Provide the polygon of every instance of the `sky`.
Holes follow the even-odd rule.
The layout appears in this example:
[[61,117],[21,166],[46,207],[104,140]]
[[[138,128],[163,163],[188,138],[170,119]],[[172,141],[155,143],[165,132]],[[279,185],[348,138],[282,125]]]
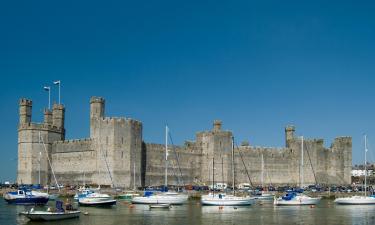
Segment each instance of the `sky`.
[[[0,6],[0,95],[2,105],[0,109],[1,126],[0,133],[0,181],[15,180],[17,167],[17,144],[18,100],[23,97],[33,100],[33,122],[41,122],[43,109],[48,106],[48,96],[42,87],[51,84],[55,80],[61,80],[61,92],[62,102],[66,107],[66,139],[73,139],[89,137],[89,96],[103,96],[106,100],[106,115],[134,118],[143,122],[143,136],[145,142],[164,143],[164,125],[168,124],[175,144],[183,144],[185,140],[194,140],[196,131],[211,130],[213,119],[223,120],[223,129],[232,130],[238,143],[247,140],[251,145],[284,147],[284,127],[289,124],[296,125],[296,134],[311,138],[324,138],[324,143],[328,148],[336,136],[353,136],[353,164],[364,162],[363,134],[367,134],[369,141],[369,161],[375,161],[375,107],[374,103],[375,89],[375,3],[370,1],[173,1],[1,1]],[[57,88],[52,86],[52,101],[57,101]]]

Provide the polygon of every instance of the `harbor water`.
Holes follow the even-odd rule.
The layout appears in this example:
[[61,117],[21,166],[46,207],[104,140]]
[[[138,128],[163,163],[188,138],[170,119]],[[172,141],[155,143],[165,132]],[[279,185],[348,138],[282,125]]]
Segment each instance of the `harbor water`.
[[[344,225],[349,224],[375,224],[375,205],[347,206],[335,205],[332,200],[322,200],[320,204],[314,207],[306,206],[274,206],[272,201],[259,201],[254,205],[246,207],[233,207],[203,206],[196,200],[191,200],[188,204],[177,206],[173,206],[170,210],[160,209],[150,210],[148,205],[132,205],[123,201],[119,201],[117,205],[109,208],[80,207],[82,213],[79,219],[72,219],[48,222],[33,222],[24,217],[17,214],[25,210],[29,207],[23,206],[9,205],[2,199],[0,199],[0,224],[9,225],[35,224],[94,225],[103,225],[108,224],[112,225],[123,224],[135,225],[148,224],[162,225],[166,224],[171,225],[200,224],[206,225],[213,224],[256,224],[260,225],[277,224],[340,224]],[[53,205],[54,201],[48,204]],[[82,214],[87,211],[87,215]]]

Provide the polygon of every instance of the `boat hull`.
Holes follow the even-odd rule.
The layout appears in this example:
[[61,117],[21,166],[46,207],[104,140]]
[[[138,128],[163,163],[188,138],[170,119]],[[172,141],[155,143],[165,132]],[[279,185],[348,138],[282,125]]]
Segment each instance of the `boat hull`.
[[153,195],[155,196],[139,197],[135,197],[132,199],[132,203],[137,204],[167,204],[178,205],[186,203],[188,199],[188,196],[161,196]]
[[109,206],[116,205],[117,201],[113,199],[107,200],[93,201],[95,200],[89,201],[85,201],[80,199],[79,201],[79,205],[82,206]]
[[74,211],[60,212],[62,213],[56,212],[49,212],[39,211],[35,211],[33,212],[26,212],[20,213],[20,214],[25,216],[31,220],[40,221],[47,221],[60,220],[67,219],[78,218],[80,215],[80,211]]
[[290,200],[276,199],[274,201],[274,205],[283,206],[290,206],[307,205],[315,205],[319,203],[320,202],[320,198],[310,198],[308,199],[295,199]]
[[338,198],[334,201],[336,204],[345,205],[371,205],[375,204],[375,198],[371,197],[357,196],[352,196],[354,197],[342,198]]
[[3,198],[6,200],[8,204],[25,205],[44,205],[48,202],[49,198],[41,197],[27,197],[25,198],[12,198],[14,199]]
[[217,196],[207,195],[209,196],[202,196],[201,203],[202,205],[211,206],[246,206],[251,205],[254,203],[254,199],[249,197],[230,197],[226,196],[221,198]]

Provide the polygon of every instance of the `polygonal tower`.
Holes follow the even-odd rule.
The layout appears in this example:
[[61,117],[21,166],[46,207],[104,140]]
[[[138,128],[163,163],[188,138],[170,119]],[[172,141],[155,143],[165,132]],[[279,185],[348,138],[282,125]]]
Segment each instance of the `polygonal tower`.
[[32,111],[32,101],[24,98],[19,101],[19,113],[18,138],[18,159],[17,182],[19,184],[40,184],[44,185],[49,183],[50,171],[51,169],[48,162],[48,158],[51,158],[52,142],[59,140],[63,140],[65,137],[64,122],[64,114],[65,110],[62,105],[54,105],[53,113],[47,109],[44,112],[44,119],[43,123],[34,123],[31,121]]

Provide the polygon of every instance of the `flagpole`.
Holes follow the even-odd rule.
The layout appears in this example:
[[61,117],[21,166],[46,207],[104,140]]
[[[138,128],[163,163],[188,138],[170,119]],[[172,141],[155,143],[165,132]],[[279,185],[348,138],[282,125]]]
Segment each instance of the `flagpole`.
[[51,105],[50,102],[51,101],[50,98],[51,100],[50,93],[50,88],[51,90],[50,86],[44,86],[44,90],[48,91],[48,107],[49,111],[51,107],[49,106]]
[[58,101],[60,105],[61,103],[61,81],[59,80],[52,82],[56,85],[58,85]]

